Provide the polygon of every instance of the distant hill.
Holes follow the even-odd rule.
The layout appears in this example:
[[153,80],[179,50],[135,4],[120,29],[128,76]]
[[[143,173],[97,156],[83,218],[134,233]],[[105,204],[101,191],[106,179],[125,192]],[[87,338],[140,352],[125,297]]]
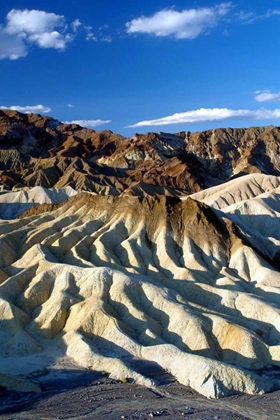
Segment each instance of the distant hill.
[[16,111],[0,110],[0,184],[3,189],[16,189],[27,187],[41,186],[47,188],[61,188],[69,186],[78,191],[84,190],[106,195],[144,195],[165,194],[171,196],[180,196],[200,191],[250,173],[259,173],[280,176],[280,128],[272,126],[243,129],[218,129],[195,133],[185,132],[170,134],[160,132],[141,135],[136,133],[131,139],[108,131],[95,131],[72,124],[64,124],[50,117],[33,114],[22,114]]

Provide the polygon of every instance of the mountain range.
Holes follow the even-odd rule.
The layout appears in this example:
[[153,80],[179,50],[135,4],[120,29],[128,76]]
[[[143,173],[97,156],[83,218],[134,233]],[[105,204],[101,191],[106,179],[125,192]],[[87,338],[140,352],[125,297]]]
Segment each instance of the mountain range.
[[68,363],[78,367],[98,371],[121,381],[131,380],[149,387],[156,387],[161,379],[149,365],[165,371],[179,382],[210,398],[216,398],[237,393],[257,394],[279,389],[280,345],[280,128],[271,126],[245,129],[219,129],[196,133],[187,132],[135,134],[131,139],[106,131],[95,131],[33,114],[21,114],[15,111],[1,110],[0,115],[0,314],[0,385],[12,389],[39,391],[53,370],[52,366]]
[[72,124],[63,124],[53,118],[34,114],[22,114],[15,111],[0,110],[0,176],[2,189],[12,190],[37,186],[59,189],[70,186],[77,191],[89,191],[104,195],[135,195],[140,196],[160,194],[179,197],[203,190],[249,173],[260,173],[280,176],[280,128],[272,126],[244,129],[219,129],[196,133],[184,132],[169,134],[160,132],[141,135],[136,133],[132,138],[126,138],[108,131],[95,131]]

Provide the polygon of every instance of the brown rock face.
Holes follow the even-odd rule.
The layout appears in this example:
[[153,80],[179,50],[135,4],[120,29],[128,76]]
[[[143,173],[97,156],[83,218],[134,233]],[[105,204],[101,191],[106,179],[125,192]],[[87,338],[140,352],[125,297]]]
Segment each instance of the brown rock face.
[[199,133],[181,132],[173,135],[160,132],[142,135],[136,134],[131,138],[125,138],[110,131],[96,131],[84,128],[74,124],[63,124],[53,118],[34,114],[22,114],[15,111],[4,110],[0,112],[0,185],[8,189],[41,185],[47,188],[61,188],[69,185],[77,190],[85,190],[102,194],[125,195],[143,195],[165,194],[171,196],[179,196],[196,192],[209,187],[217,185],[236,177],[251,173],[280,174],[280,128],[271,126],[245,129],[216,129]]

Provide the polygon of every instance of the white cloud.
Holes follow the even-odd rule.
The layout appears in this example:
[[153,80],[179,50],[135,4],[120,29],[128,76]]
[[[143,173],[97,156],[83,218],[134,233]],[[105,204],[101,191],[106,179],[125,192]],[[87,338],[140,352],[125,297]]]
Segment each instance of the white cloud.
[[142,121],[135,124],[130,125],[124,128],[140,127],[145,126],[157,126],[173,124],[186,123],[199,123],[237,119],[265,120],[280,119],[280,109],[270,110],[263,108],[256,110],[250,110],[244,109],[234,110],[226,108],[200,108],[202,109],[193,110],[185,112],[180,113],[176,113],[170,116],[164,117],[158,119]]
[[99,120],[78,120],[66,121],[63,123],[68,124],[76,124],[81,126],[82,127],[87,127],[87,128],[91,127],[95,127],[100,125],[107,124],[111,122],[111,120],[103,120],[97,119]]
[[89,25],[88,26],[84,26],[84,28],[86,31],[86,39],[87,41],[91,40],[95,42],[98,42],[98,38],[95,35],[93,31],[93,27]]
[[97,32],[97,34],[93,31],[93,27],[89,25],[82,27],[85,29],[86,33],[86,39],[87,41],[102,42],[111,43],[113,39],[112,36],[103,34],[103,31],[109,28],[109,26],[105,24],[101,26],[100,26]]
[[280,92],[276,93],[273,93],[269,90],[265,90],[261,91],[257,91],[255,92],[256,96],[254,98],[256,101],[261,102],[280,102]]
[[131,34],[144,33],[162,37],[169,36],[173,36],[177,39],[193,39],[206,32],[217,24],[219,20],[229,12],[232,6],[232,2],[227,2],[214,7],[207,7],[195,9],[190,9],[179,12],[172,9],[164,9],[149,17],[142,16],[138,18],[126,23],[127,32]]
[[71,42],[77,29],[81,24],[78,19],[71,23],[74,33],[67,33],[67,28],[64,16],[37,10],[21,10],[13,9],[6,15],[6,26],[0,25],[0,59],[6,58],[13,59],[17,59],[26,55],[31,45],[36,45],[40,48],[53,48],[59,50],[64,50],[69,42]]
[[95,42],[98,42],[98,38],[95,36],[93,32],[87,32],[86,36],[86,40],[88,41],[91,40]]
[[79,19],[77,19],[71,23],[71,24],[72,27],[75,33],[77,30],[82,24]]
[[275,16],[280,15],[280,10],[278,9],[274,10],[269,10],[264,14],[259,14],[259,15],[254,12],[245,12],[242,10],[235,15],[239,18],[238,19],[243,23],[241,24],[250,24],[256,21],[257,20],[261,20]]
[[71,108],[74,106],[71,104],[67,104],[68,107]]
[[276,15],[280,15],[280,9],[275,9],[277,10],[269,10],[266,15],[268,17],[274,16]]
[[42,33],[50,31],[55,27],[59,26],[60,27],[64,25],[64,16],[57,15],[53,13],[48,13],[43,11],[37,10],[22,10],[12,9],[7,16],[7,25],[6,29],[8,33],[13,34],[18,34],[22,33],[26,35],[27,34],[33,34]]
[[255,18],[255,16],[256,16],[254,12],[249,12],[247,13],[243,11],[240,11],[239,14],[239,19],[244,20]]
[[111,43],[113,38],[110,36],[105,36],[107,37],[102,37],[101,40],[103,42]]
[[7,106],[0,106],[0,109],[6,109],[18,111],[24,113],[47,113],[51,111],[51,108],[43,106],[44,105],[26,106],[20,106],[14,105],[16,106],[5,107]]
[[53,48],[57,49],[64,50],[66,45],[66,42],[68,42],[68,37],[64,36],[58,32],[57,31],[53,31],[51,32],[47,32],[40,34],[34,34],[29,37],[29,41],[36,42],[39,47],[44,48]]
[[108,29],[109,27],[109,25],[107,24],[105,24],[99,27],[99,31],[101,31],[105,29]]
[[247,13],[243,11],[240,11],[238,14],[238,18],[243,22],[241,23],[249,24],[254,22],[254,21],[259,19],[263,17],[256,15],[257,14],[253,12],[249,12]]

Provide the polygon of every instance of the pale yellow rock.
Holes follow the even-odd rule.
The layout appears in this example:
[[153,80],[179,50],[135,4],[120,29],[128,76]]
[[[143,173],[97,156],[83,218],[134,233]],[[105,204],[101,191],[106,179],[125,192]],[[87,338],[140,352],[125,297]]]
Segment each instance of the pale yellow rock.
[[182,352],[174,346],[168,345],[156,346],[143,348],[142,355],[148,360],[156,361],[161,366],[175,376],[179,382],[194,389],[199,390],[201,394],[211,398],[218,398],[227,395],[235,390],[250,394],[263,393],[269,389],[271,385],[261,378],[256,375],[250,375],[241,369],[222,363],[218,363],[214,361],[200,356],[190,355]]
[[276,346],[272,346],[269,348],[272,361],[273,365],[278,366],[280,366],[280,345],[274,345]]
[[236,365],[248,369],[256,370],[269,367],[271,363],[271,357],[268,346],[261,340],[261,337],[247,329],[216,316],[211,315],[207,315],[213,322],[212,332],[216,338],[217,342],[216,345],[220,350],[224,362]]
[[59,203],[78,193],[69,186],[65,188],[59,190],[51,189],[44,188],[40,186],[37,186],[32,188],[13,192],[8,192],[0,195],[0,217],[3,219],[12,219],[17,217],[23,214],[27,210],[36,205],[47,203]]
[[25,326],[30,320],[29,316],[12,303],[8,302],[0,297],[0,329],[6,332],[8,332],[14,335],[20,333]]
[[36,341],[35,341],[33,337],[24,330],[21,331],[11,339],[2,346],[6,356],[19,356],[17,357],[26,356],[32,354],[37,353],[43,350],[42,346]]
[[250,174],[243,177],[232,180],[225,184],[222,184],[202,191],[194,194],[192,194],[192,198],[203,202],[215,208],[223,208],[241,201],[249,200],[265,192],[272,192],[280,186],[280,177],[266,175],[258,173]]
[[134,371],[126,365],[126,363],[119,359],[116,354],[111,357],[105,357],[86,339],[78,332],[72,332],[67,334],[63,337],[63,341],[67,349],[66,353],[80,365],[93,370],[107,372],[110,377],[126,382],[128,380],[133,380],[139,384],[149,387],[155,387],[155,382]]
[[[279,178],[255,175],[233,181],[221,188],[197,194],[195,199],[177,201],[162,197],[110,197],[82,194],[71,198],[60,208],[52,212],[36,215],[15,221],[0,220],[0,320],[1,362],[5,360],[11,364],[16,359],[19,366],[34,357],[48,358],[70,360],[84,368],[106,372],[112,377],[122,380],[129,378],[147,386],[154,386],[156,382],[140,373],[136,360],[155,362],[176,377],[179,382],[191,387],[206,396],[214,398],[239,393],[261,393],[280,387],[276,377],[259,376],[254,372],[260,369],[264,371],[279,365],[280,323],[280,278],[278,262],[280,238],[279,222],[280,206]],[[197,199],[214,204],[214,210]],[[15,365],[13,374],[20,374]]]

